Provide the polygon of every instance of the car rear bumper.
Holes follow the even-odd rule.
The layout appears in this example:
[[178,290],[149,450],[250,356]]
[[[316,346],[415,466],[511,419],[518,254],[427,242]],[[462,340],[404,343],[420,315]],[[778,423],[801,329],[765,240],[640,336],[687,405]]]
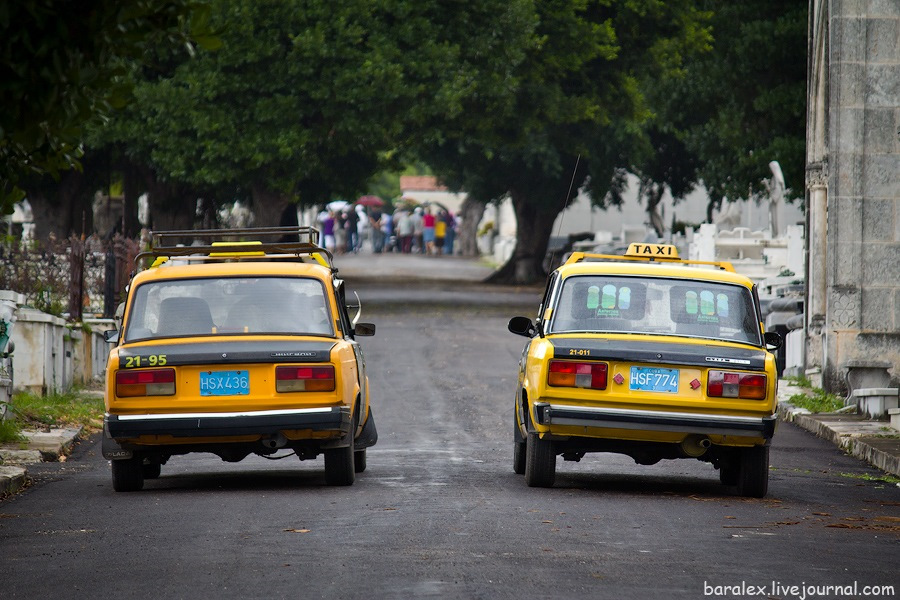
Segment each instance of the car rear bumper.
[[134,438],[145,435],[169,435],[175,437],[204,437],[254,435],[272,435],[284,430],[338,430],[343,435],[350,431],[351,415],[349,407],[324,407],[316,408],[215,413],[116,415],[106,414],[104,418],[105,429],[112,438],[121,439]]
[[540,402],[534,404],[536,423],[546,426],[553,425],[565,425],[604,428],[675,432],[683,433],[715,435],[750,436],[768,439],[773,437],[777,419],[775,415],[763,417],[752,417],[621,409],[566,406]]

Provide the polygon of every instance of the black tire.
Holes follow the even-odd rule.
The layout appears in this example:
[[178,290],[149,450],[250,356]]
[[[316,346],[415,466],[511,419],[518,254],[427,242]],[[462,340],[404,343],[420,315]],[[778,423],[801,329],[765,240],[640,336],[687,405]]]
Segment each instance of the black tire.
[[519,429],[517,414],[514,413],[514,429],[513,433],[514,443],[513,466],[513,470],[515,474],[522,475],[525,473],[526,458],[526,442]]
[[363,449],[354,451],[354,469],[356,473],[360,473],[365,471],[367,466],[367,459],[366,450],[364,447]]
[[522,475],[526,473],[527,449],[527,443],[523,441],[514,441],[513,468],[514,473],[518,475]]
[[351,426],[349,436],[349,446],[342,448],[330,449],[324,450],[325,475],[327,484],[331,486],[349,486],[353,484],[355,480],[355,446],[353,436],[356,430],[354,419],[354,424]]
[[767,493],[769,469],[769,446],[756,446],[742,449],[740,455],[740,471],[737,484],[739,495],[747,497],[763,498]]
[[555,481],[556,463],[556,455],[551,441],[540,439],[536,433],[529,432],[527,436],[526,449],[525,482],[530,487],[552,487]]
[[143,467],[143,460],[140,458],[130,458],[132,459],[116,460],[111,461],[111,466],[113,489],[117,492],[129,492],[140,491],[143,487],[144,482]]
[[149,462],[142,465],[142,473],[144,479],[155,479],[161,476],[161,464],[158,462]]
[[722,464],[719,469],[719,478],[722,485],[731,486],[737,485],[740,471],[738,466],[734,464]]

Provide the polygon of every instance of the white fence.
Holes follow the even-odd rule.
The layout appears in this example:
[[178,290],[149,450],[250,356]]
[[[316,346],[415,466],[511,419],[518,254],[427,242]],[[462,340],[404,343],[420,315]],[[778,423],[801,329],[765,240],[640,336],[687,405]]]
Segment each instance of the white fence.
[[69,324],[62,319],[30,308],[19,307],[10,340],[15,346],[12,356],[12,384],[15,390],[25,390],[38,394],[67,390],[75,385],[84,385],[103,380],[110,345],[103,338],[103,330],[115,328],[113,320],[91,319],[81,326]]

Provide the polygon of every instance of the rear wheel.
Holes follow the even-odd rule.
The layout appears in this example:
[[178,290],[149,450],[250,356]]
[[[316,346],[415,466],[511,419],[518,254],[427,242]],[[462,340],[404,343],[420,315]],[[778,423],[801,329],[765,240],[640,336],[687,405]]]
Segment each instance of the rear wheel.
[[726,464],[722,464],[719,469],[719,479],[722,484],[728,486],[732,486],[737,485],[740,471],[738,465]]
[[527,444],[523,441],[514,441],[513,467],[514,473],[518,475],[522,475],[526,473],[527,449]]
[[531,487],[552,487],[555,481],[556,461],[556,455],[551,441],[542,439],[535,433],[529,432],[527,437],[526,450],[525,480],[527,485]]
[[142,465],[142,473],[144,479],[155,479],[161,476],[161,465],[159,462],[151,461]]
[[130,492],[142,490],[144,484],[143,461],[141,458],[132,458],[128,459],[111,461],[111,465],[113,489],[117,492]]
[[354,469],[356,473],[364,472],[367,466],[366,448],[354,452]]
[[328,449],[324,451],[325,470],[326,482],[332,486],[348,486],[354,483],[356,470],[355,451],[355,444],[354,435],[356,431],[355,418],[348,433],[349,441],[348,446],[343,448]]
[[517,420],[514,423],[514,435],[513,470],[515,474],[521,475],[525,473],[526,465],[526,440],[522,437]]
[[755,447],[742,449],[740,456],[740,472],[738,478],[738,493],[743,496],[761,498],[767,494],[769,467],[769,446],[753,446]]

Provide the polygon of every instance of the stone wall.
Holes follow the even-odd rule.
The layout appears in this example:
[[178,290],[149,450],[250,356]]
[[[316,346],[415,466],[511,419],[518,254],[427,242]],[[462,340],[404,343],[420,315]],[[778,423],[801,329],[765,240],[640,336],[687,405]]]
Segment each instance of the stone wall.
[[900,0],[812,0],[810,4],[810,64],[807,153],[808,257],[807,372],[821,376],[820,384],[831,391],[845,390],[843,365],[848,362],[875,359],[893,364],[893,382],[900,380]]

